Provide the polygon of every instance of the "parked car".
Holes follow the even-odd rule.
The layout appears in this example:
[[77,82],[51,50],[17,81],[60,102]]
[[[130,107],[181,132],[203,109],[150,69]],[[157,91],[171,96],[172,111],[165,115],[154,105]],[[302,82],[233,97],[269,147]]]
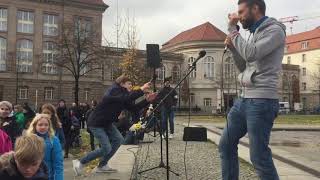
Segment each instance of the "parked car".
[[279,114],[288,114],[290,111],[290,107],[289,102],[279,102],[280,107],[279,108]]

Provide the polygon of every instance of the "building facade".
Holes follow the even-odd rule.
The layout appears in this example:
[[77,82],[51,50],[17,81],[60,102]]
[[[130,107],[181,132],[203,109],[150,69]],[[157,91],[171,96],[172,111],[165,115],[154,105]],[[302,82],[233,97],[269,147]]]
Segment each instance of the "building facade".
[[280,97],[279,101],[282,102],[287,102],[289,103],[289,107],[291,111],[298,111],[298,109],[295,109],[294,105],[296,104],[294,103],[301,103],[300,92],[301,91],[300,86],[300,66],[298,65],[286,64],[282,64],[282,72],[280,77],[279,86],[279,91]]
[[[54,47],[61,35],[62,25],[67,22],[82,21],[88,24],[88,26],[94,26],[96,32],[101,38],[102,26],[102,14],[108,6],[104,4],[102,0],[88,1],[89,0],[69,1],[52,1],[48,0],[44,1],[18,0],[2,0],[0,3],[0,47],[1,51],[0,68],[0,100],[8,100],[14,103],[30,102],[32,105],[36,106],[44,102],[56,103],[59,98],[63,98],[68,101],[72,101],[73,94],[73,80],[71,76],[58,73],[59,69],[54,65],[55,57]],[[81,82],[80,97],[84,100],[88,100],[100,96],[103,85],[102,80],[98,81],[94,80],[90,77],[86,77]],[[92,78],[97,79],[97,77]]]
[[[55,103],[60,99],[64,99],[69,103],[74,102],[74,78],[65,69],[55,66],[56,56],[54,48],[62,34],[62,26],[68,23],[72,24],[76,22],[89,30],[94,30],[98,37],[102,37],[102,14],[109,7],[100,0],[75,0],[71,1],[57,0],[45,0],[41,1],[25,0],[1,0],[0,5],[0,100],[6,100],[16,103],[28,102],[36,108],[46,102]],[[196,64],[196,71],[192,72],[188,78],[187,88],[189,88],[191,107],[197,107],[208,113],[219,113],[233,104],[233,100],[240,94],[240,87],[237,80],[238,72],[235,66],[230,52],[224,53],[224,42],[226,34],[208,22],[182,32],[164,44],[161,50],[162,66],[156,70],[158,88],[160,88],[165,77],[172,77],[174,84],[187,73],[190,66],[195,60],[201,50],[206,50],[207,55]],[[320,104],[320,27],[315,30],[288,36],[285,56],[283,60],[283,70],[279,85],[280,101],[290,102],[291,109],[294,103],[302,103],[305,109],[311,109]],[[115,77],[118,64],[127,50],[109,47],[102,47],[108,49],[108,57],[99,61],[101,68],[88,74],[80,79],[79,90],[79,102],[89,102],[94,99],[98,100],[103,96],[105,89],[111,85]],[[142,62],[141,66],[146,66],[146,50],[137,50],[137,61]],[[182,101],[183,85],[178,88],[179,98],[179,106],[187,106],[188,102]],[[101,38],[96,38],[97,43],[101,44]],[[148,70],[152,73],[152,69]]]
[[[305,110],[311,111],[315,108],[320,105],[320,27],[316,28],[316,29],[288,36],[286,42],[286,46],[285,55],[283,60],[283,64],[294,65],[299,66],[299,76],[300,96],[300,100]],[[283,99],[284,100],[288,99],[288,96],[284,96]]]
[[[76,24],[89,30],[94,32],[97,37],[96,43],[101,44],[102,30],[102,14],[109,7],[100,0],[76,0],[72,1],[56,0],[32,1],[34,0],[2,0],[0,3],[0,100],[7,100],[13,103],[22,103],[27,102],[36,109],[42,104],[47,102],[56,104],[61,99],[65,99],[68,104],[74,102],[74,78],[68,71],[56,65],[57,58],[55,49],[55,45],[60,42],[59,40],[62,36],[63,26],[67,24]],[[108,49],[108,58],[100,60],[101,69],[92,72],[80,78],[79,89],[79,102],[89,102],[94,99],[99,100],[103,95],[107,87],[111,85],[115,77],[114,68],[119,62],[127,49],[121,49],[106,47],[101,47]],[[165,73],[170,74],[173,70],[175,77],[180,76],[180,63],[182,59],[181,55],[169,53],[162,53],[163,63],[166,69],[157,70],[159,82],[164,78]],[[146,52],[138,50],[137,57],[138,61],[146,62]]]
[[[190,98],[191,107],[199,107],[203,111],[210,113],[217,113],[225,108],[229,103],[230,107],[233,103],[233,99],[239,94],[239,85],[237,81],[237,77],[238,73],[234,64],[230,53],[228,52],[224,55],[224,41],[227,35],[210,23],[208,22],[183,32],[179,34],[164,44],[161,50],[163,52],[167,52],[183,54],[184,60],[181,66],[184,73],[195,60],[201,50],[205,50],[207,52],[206,56],[197,63],[196,70],[190,74],[189,78]],[[186,101],[183,105],[187,105]]]

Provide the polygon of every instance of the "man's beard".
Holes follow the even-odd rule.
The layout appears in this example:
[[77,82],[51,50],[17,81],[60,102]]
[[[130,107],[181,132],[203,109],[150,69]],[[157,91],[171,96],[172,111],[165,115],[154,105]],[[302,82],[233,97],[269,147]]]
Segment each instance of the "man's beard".
[[241,21],[243,28],[244,29],[249,29],[253,24],[254,26],[255,21],[253,17],[253,15],[250,11],[248,18],[246,19],[242,22]]

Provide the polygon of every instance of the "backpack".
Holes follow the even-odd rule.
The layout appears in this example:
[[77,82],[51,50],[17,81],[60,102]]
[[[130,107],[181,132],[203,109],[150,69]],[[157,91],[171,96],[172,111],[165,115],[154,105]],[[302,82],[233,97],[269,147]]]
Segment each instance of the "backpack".
[[13,147],[12,142],[10,138],[5,131],[4,131],[0,129],[0,155],[5,154],[3,153],[9,152],[13,150]]

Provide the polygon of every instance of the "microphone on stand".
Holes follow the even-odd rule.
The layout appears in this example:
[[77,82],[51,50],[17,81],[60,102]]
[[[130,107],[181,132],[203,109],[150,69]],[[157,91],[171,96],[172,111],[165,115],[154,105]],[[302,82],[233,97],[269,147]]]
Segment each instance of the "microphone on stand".
[[[226,53],[228,49],[227,45],[226,45],[223,52],[225,54]],[[240,29],[240,26],[238,25],[236,25],[237,31],[241,30]]]
[[205,50],[201,50],[203,51],[200,51],[198,56],[192,64],[192,66],[195,66],[198,61],[206,55],[206,51]]

